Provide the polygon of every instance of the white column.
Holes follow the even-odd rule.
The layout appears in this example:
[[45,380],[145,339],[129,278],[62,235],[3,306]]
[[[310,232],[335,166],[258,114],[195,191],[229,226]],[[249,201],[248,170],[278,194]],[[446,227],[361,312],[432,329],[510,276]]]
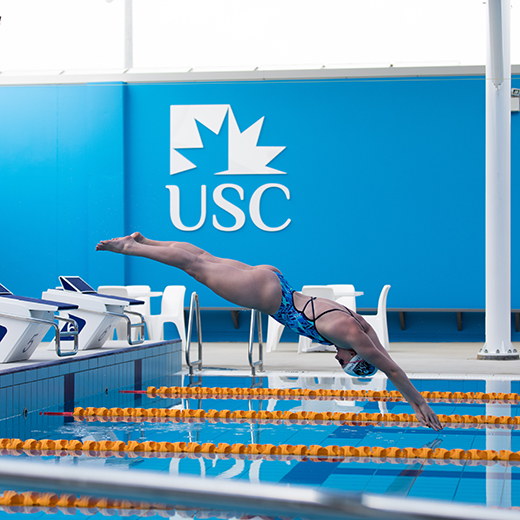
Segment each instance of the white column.
[[133,0],[125,0],[124,15],[125,26],[124,27],[124,68],[129,69],[133,67],[133,5],[132,7]]
[[[507,463],[500,464],[493,460],[493,463],[486,467],[486,505],[490,507],[511,507],[511,466]],[[511,430],[498,428],[490,425],[486,427],[486,449],[498,451],[503,450],[511,450]],[[486,393],[498,392],[511,393],[511,382],[498,380],[486,380]],[[505,416],[511,416],[511,404],[486,404],[486,415]]]
[[488,19],[486,81],[486,343],[479,352],[478,359],[518,359],[519,357],[511,342],[511,238],[510,193],[511,111],[510,107],[511,75],[510,50],[510,0],[488,0]]

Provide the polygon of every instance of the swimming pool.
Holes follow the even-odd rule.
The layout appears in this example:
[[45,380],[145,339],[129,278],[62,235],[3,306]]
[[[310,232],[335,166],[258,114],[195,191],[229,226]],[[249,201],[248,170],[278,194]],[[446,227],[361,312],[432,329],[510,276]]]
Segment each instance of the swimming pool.
[[[296,452],[279,455],[272,447],[264,453],[254,453],[245,449],[236,449],[237,453],[188,451],[185,447],[180,451],[72,451],[58,447],[45,451],[18,446],[15,450],[6,447],[0,452],[3,459],[24,459],[65,466],[74,465],[102,469],[115,467],[135,471],[146,470],[169,474],[276,484],[284,486],[296,485],[343,492],[377,493],[394,496],[435,499],[508,508],[520,506],[520,462],[501,460],[440,459],[418,456],[406,448],[438,450],[501,450],[520,451],[520,424],[450,423],[438,433],[409,422],[359,420],[359,414],[380,414],[384,418],[413,412],[408,404],[400,400],[353,396],[318,395],[316,391],[323,389],[338,391],[348,389],[383,391],[393,389],[386,379],[375,379],[370,382],[341,377],[297,377],[279,374],[255,380],[262,388],[311,389],[313,395],[265,395],[193,394],[167,395],[155,393],[121,393],[118,389],[73,402],[75,407],[90,407],[194,410],[215,411],[214,417],[83,417],[42,415],[38,412],[0,422],[0,438],[28,440],[59,439],[98,443],[105,441],[139,445],[147,443],[179,443],[221,446],[336,446],[344,450],[327,456],[316,451],[301,456]],[[518,415],[519,400],[434,399],[431,405],[435,412],[443,415],[513,417]],[[503,380],[478,381],[458,380],[413,380],[419,391],[482,392],[519,393],[520,382]],[[206,388],[251,388],[251,378],[226,375],[203,376],[197,383]],[[396,448],[402,451],[395,456],[345,455],[345,447]],[[147,382],[156,387],[185,387],[194,381],[187,376],[176,375]],[[22,514],[34,517],[45,514],[41,508],[29,509]],[[76,508],[76,515],[92,516],[90,512]],[[71,410],[70,404],[47,411]],[[309,419],[311,412],[322,414],[318,420]],[[358,414],[358,420],[344,420],[349,414]],[[344,415],[342,420],[330,419],[337,413]],[[236,411],[244,412],[241,418],[231,416]],[[12,514],[6,508],[0,515]],[[55,514],[68,514],[58,509]]]

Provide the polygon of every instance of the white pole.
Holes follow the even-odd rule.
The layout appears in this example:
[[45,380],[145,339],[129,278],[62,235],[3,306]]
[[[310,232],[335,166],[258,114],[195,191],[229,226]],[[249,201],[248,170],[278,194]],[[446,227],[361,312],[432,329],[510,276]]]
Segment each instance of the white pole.
[[125,0],[125,11],[124,15],[125,23],[124,32],[125,30],[124,37],[125,44],[124,47],[124,68],[127,70],[133,68],[133,16],[132,18],[133,11],[132,0]]
[[[490,465],[485,467],[486,477],[486,506],[491,507],[511,507],[512,503],[511,484],[511,467],[508,463],[504,466],[498,464]],[[486,438],[486,449],[498,451],[502,450],[511,450],[512,432],[508,429],[498,429],[496,425],[489,425],[485,428]],[[486,380],[485,393],[511,393],[511,381],[503,380]],[[486,415],[505,416],[511,416],[511,404],[496,404],[496,401],[485,405]]]
[[511,220],[510,201],[511,107],[510,16],[510,0],[487,0],[488,12],[488,21],[486,75],[486,342],[478,354],[478,359],[520,359],[511,342]]

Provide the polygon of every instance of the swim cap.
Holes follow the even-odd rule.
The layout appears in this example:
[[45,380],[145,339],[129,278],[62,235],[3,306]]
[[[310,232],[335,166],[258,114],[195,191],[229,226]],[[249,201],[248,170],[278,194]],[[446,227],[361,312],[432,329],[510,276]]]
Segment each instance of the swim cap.
[[344,372],[350,376],[359,377],[372,377],[378,370],[375,366],[369,363],[362,358],[356,354],[343,368]]

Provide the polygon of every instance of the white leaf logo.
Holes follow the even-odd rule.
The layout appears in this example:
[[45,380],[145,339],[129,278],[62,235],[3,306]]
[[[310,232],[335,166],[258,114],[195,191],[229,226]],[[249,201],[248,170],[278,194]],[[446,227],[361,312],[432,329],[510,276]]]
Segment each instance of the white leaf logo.
[[287,173],[267,166],[272,160],[284,150],[285,146],[258,146],[257,144],[264,120],[264,116],[244,131],[240,131],[233,112],[230,105],[174,105],[170,106],[171,138],[170,175],[172,175],[196,168],[196,165],[186,159],[177,149],[204,148],[197,125],[197,121],[215,134],[219,134],[226,115],[228,115],[228,170],[216,173],[216,175],[245,175],[268,174],[283,174]]

